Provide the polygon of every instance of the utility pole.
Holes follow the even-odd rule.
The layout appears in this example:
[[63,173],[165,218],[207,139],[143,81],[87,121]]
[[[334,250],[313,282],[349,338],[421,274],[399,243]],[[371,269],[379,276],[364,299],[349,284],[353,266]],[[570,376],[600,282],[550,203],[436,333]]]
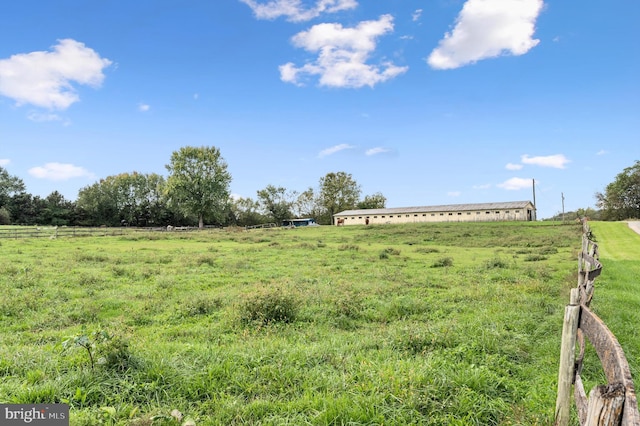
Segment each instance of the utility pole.
[[536,221],[537,219],[537,211],[536,202],[535,183],[535,179],[532,179],[533,200],[533,207],[534,205],[533,214],[533,220]]
[[565,194],[561,193],[562,201],[562,221],[564,224],[565,220],[565,214],[564,199],[565,201],[564,195]]

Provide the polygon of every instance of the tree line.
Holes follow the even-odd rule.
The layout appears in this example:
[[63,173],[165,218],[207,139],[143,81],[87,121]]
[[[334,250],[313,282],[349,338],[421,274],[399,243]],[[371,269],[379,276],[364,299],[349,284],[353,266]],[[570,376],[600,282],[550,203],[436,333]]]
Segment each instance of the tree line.
[[279,224],[285,219],[311,217],[321,224],[331,224],[333,215],[344,210],[353,209],[384,208],[387,200],[380,192],[362,197],[361,188],[352,175],[345,172],[332,172],[320,178],[317,188],[310,187],[301,192],[270,184],[256,193],[256,199],[231,197],[230,188],[232,178],[227,165],[218,148],[211,146],[194,147],[186,146],[172,153],[167,169],[168,177],[153,173],[147,174],[135,172],[112,175],[80,189],[76,201],[67,200],[57,190],[44,198],[28,194],[23,181],[0,166],[0,224],[71,226],[134,226],[138,227],[210,225],[225,226],[231,225],[244,226],[273,222]]

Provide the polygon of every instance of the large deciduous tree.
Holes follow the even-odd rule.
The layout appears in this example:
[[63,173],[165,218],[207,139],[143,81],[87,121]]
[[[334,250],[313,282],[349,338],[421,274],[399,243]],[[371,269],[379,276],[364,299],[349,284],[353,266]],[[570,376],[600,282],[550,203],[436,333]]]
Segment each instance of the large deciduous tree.
[[332,173],[326,175],[320,179],[320,204],[326,209],[331,221],[334,214],[344,210],[353,209],[357,204],[360,197],[361,189],[360,187],[350,174],[343,172]]
[[5,207],[8,203],[11,196],[15,194],[21,193],[25,191],[25,186],[23,181],[19,178],[15,176],[10,175],[7,170],[0,166],[0,208]]
[[292,213],[295,197],[298,195],[294,192],[288,193],[285,187],[276,187],[272,185],[268,185],[267,187],[261,190],[257,191],[258,201],[263,210],[270,216],[273,221],[280,224],[283,220],[292,218]]
[[232,178],[227,169],[227,164],[222,157],[218,148],[214,147],[196,147],[186,146],[173,153],[169,163],[166,167],[169,172],[166,188],[166,194],[171,205],[176,207],[185,214],[194,216],[198,218],[199,227],[203,228],[205,219],[212,220],[218,223],[224,222],[230,197],[229,187]]
[[293,207],[296,215],[301,218],[308,217],[314,218],[317,220],[322,216],[323,210],[320,204],[319,198],[314,191],[314,189],[310,187],[298,195]]
[[382,209],[386,207],[386,197],[382,193],[378,192],[377,193],[370,195],[365,196],[364,199],[358,202],[357,207],[359,209]]
[[230,202],[230,213],[229,222],[241,226],[257,225],[265,222],[268,220],[260,211],[260,207],[259,202],[249,198],[233,198]]
[[110,176],[80,190],[78,197],[77,205],[86,215],[88,224],[117,226],[123,223],[139,226],[164,224],[171,215],[162,199],[165,181],[162,176],[155,174],[144,174],[133,172]]
[[640,218],[640,161],[636,160],[634,165],[626,168],[620,173],[616,177],[614,181],[607,185],[604,193],[596,193],[597,204],[603,211],[603,218],[613,220],[621,220],[631,218]]

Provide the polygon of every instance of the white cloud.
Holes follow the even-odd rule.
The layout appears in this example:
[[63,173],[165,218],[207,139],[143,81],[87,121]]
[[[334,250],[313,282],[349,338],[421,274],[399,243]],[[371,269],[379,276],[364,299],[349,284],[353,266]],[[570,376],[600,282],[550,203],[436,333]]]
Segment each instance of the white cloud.
[[142,103],[141,102],[138,106],[138,110],[142,112],[146,112],[149,111],[150,107],[150,105]]
[[10,163],[10,160],[8,159],[0,159],[0,166],[5,166]]
[[326,23],[315,25],[308,30],[296,34],[292,39],[293,44],[310,52],[318,54],[318,58],[298,68],[292,62],[280,66],[281,80],[285,82],[301,85],[300,77],[304,75],[318,75],[320,86],[357,88],[368,86],[372,87],[376,84],[393,78],[407,71],[408,67],[399,67],[388,61],[384,62],[379,66],[371,65],[366,63],[370,55],[376,48],[377,38],[393,31],[393,17],[385,14],[375,21],[364,21],[352,28],[345,28],[341,25],[336,23]]
[[531,188],[533,184],[532,179],[514,177],[502,183],[498,184],[497,183],[497,187],[507,190],[519,190],[527,188]]
[[458,197],[462,194],[461,193],[460,191],[449,191],[447,194],[447,196],[452,197]]
[[305,7],[300,0],[270,0],[265,3],[261,3],[255,0],[239,0],[251,8],[258,19],[265,19],[272,20],[284,16],[288,21],[297,22],[307,21],[317,17],[324,13],[333,13],[356,8],[358,4],[356,0],[316,0],[312,7]]
[[538,44],[539,40],[531,38],[535,31],[535,22],[543,6],[543,0],[467,0],[456,20],[455,26],[452,32],[447,32],[437,48],[433,50],[427,60],[428,64],[435,69],[452,69],[482,60],[506,54],[521,55],[526,53]]
[[605,150],[601,150],[599,151],[595,154],[599,156],[604,155],[608,153],[609,152]]
[[509,163],[504,167],[508,170],[519,170],[523,168],[523,165],[521,164],[517,164]]
[[83,44],[71,39],[58,40],[58,45],[53,46],[53,51],[47,52],[39,51],[14,55],[7,59],[0,60],[0,95],[13,99],[20,105],[29,104],[45,108],[62,110],[79,101],[79,97],[72,83],[97,87],[101,85],[104,78],[103,69],[111,64],[110,60],[103,58],[97,53]]
[[35,122],[37,122],[61,121],[62,117],[57,114],[53,113],[42,113],[34,111],[31,111],[27,116],[28,119]]
[[83,167],[76,166],[72,164],[65,164],[54,162],[50,163],[47,163],[43,166],[34,167],[28,170],[28,173],[32,176],[39,178],[57,181],[61,181],[79,177],[86,177],[91,178],[95,176]]
[[321,151],[318,156],[320,158],[331,155],[343,150],[350,149],[354,148],[354,146],[346,144],[340,144],[335,146],[334,146]]
[[419,20],[421,17],[423,11],[422,9],[418,9],[414,11],[412,15],[412,19],[414,22]]
[[491,186],[491,184],[481,184],[479,185],[475,185],[471,188],[476,189],[482,189],[480,190],[489,189]]
[[388,152],[390,152],[390,150],[386,148],[381,147],[377,147],[375,148],[369,149],[364,153],[368,156],[371,156]]
[[525,155],[521,156],[522,163],[527,164],[535,165],[543,167],[548,167],[553,168],[564,169],[566,164],[570,162],[563,154],[555,154],[557,155],[529,157],[529,155]]

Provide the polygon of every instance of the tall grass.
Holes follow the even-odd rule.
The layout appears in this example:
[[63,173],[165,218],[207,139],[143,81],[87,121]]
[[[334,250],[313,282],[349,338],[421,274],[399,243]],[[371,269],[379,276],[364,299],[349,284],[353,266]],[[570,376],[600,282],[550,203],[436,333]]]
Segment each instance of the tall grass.
[[[151,239],[131,236],[75,239],[2,241],[0,264],[0,341],[0,402],[65,402],[71,405],[71,424],[177,424],[171,413],[175,409],[201,424],[383,424],[468,425],[551,424],[553,414],[563,308],[575,283],[576,256],[580,246],[580,226],[545,223],[460,223],[345,227],[322,227],[289,230],[269,229],[246,232],[211,231],[181,235],[160,234]],[[96,344],[96,364],[92,369],[85,350],[63,350],[62,341],[102,330],[114,338]],[[533,263],[528,256],[542,256]]]

